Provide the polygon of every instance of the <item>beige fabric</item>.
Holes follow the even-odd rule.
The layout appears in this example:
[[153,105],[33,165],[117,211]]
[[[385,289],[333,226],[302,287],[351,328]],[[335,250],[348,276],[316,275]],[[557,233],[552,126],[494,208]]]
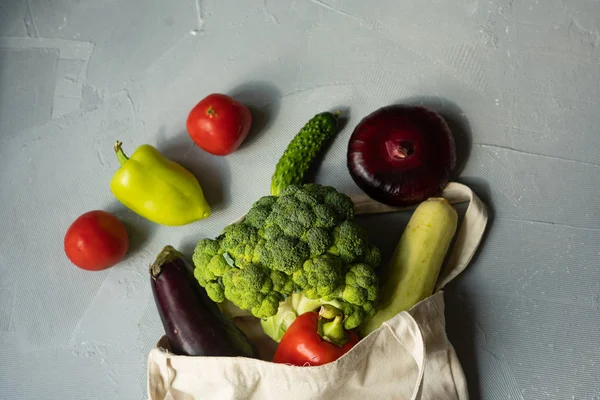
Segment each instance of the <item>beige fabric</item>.
[[[437,292],[408,311],[400,313],[362,340],[349,352],[335,362],[316,367],[298,367],[245,358],[176,356],[168,352],[164,336],[150,353],[148,359],[148,395],[151,400],[241,399],[260,400],[278,399],[303,400],[338,399],[351,400],[388,399],[467,400],[468,396],[464,374],[452,346],[446,337],[442,287],[464,270],[478,247],[487,223],[487,216],[484,205],[468,187],[457,183],[450,183],[442,194],[453,203],[470,202],[444,270],[440,276]],[[358,213],[391,212],[399,210],[383,206],[374,211],[373,207],[365,207],[360,198],[354,198]]]

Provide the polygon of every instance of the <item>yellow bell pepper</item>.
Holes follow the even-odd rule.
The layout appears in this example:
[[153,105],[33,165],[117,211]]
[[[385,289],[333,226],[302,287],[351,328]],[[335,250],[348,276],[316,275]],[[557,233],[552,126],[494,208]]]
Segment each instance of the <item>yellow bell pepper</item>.
[[146,144],[139,146],[129,159],[121,149],[122,143],[118,141],[113,146],[121,166],[111,179],[110,186],[113,195],[123,204],[137,214],[157,224],[173,226],[178,225],[184,225],[210,216],[210,207],[205,198],[201,187],[195,176],[179,164],[166,158],[155,148]]

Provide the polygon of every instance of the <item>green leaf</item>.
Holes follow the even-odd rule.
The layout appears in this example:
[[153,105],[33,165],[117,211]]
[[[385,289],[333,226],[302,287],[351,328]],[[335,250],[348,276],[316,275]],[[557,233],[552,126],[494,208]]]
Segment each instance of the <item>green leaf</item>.
[[223,252],[223,256],[228,264],[232,267],[235,267],[235,262],[232,257],[231,257],[229,253],[225,252],[224,254]]

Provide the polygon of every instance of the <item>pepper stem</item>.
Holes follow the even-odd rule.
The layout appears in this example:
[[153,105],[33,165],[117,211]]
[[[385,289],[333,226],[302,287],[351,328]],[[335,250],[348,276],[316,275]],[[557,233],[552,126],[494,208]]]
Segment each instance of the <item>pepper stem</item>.
[[342,314],[341,310],[340,310],[332,305],[328,304],[325,304],[320,307],[319,314],[319,316],[324,319],[330,320],[335,318],[337,316],[341,316]]
[[122,149],[122,142],[118,141],[116,141],[114,145],[114,150],[119,161],[121,165],[124,165],[128,160],[129,159],[125,154]]
[[321,307],[319,313],[318,334],[325,340],[341,347],[347,342],[348,338],[343,326],[343,316],[341,311],[335,307],[327,304]]

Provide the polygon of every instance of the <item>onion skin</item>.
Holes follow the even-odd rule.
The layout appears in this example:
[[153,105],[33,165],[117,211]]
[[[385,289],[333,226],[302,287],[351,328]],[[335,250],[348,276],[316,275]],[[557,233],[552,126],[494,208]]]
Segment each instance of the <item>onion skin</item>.
[[448,182],[451,174],[456,165],[456,145],[451,132],[445,120],[437,113],[424,107],[403,105],[390,105],[376,110],[361,120],[350,137],[347,154],[347,167],[355,183],[371,198],[386,205],[397,207],[411,206],[432,197],[439,195]]

